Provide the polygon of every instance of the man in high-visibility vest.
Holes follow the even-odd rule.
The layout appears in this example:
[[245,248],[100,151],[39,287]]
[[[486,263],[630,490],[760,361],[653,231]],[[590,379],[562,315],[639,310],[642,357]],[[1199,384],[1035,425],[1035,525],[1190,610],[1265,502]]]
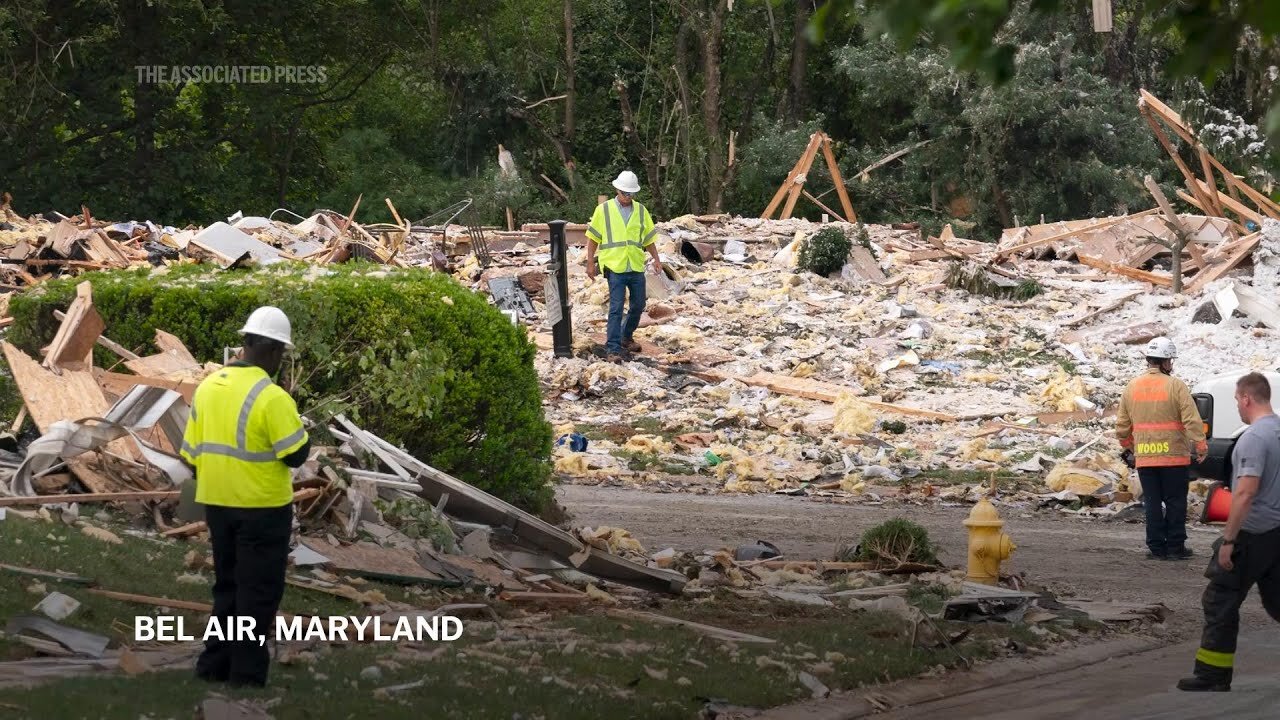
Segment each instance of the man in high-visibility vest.
[[1124,391],[1117,413],[1116,436],[1121,446],[1132,453],[1139,477],[1146,520],[1146,540],[1149,559],[1183,560],[1193,556],[1186,544],[1186,512],[1192,452],[1203,458],[1207,451],[1204,425],[1186,384],[1171,375],[1176,348],[1167,337],[1158,337],[1149,342],[1144,352],[1148,365],[1147,372],[1130,382]]
[[[212,548],[215,578],[212,615],[225,631],[236,626],[237,618],[253,618],[254,635],[273,639],[276,614],[283,594],[292,523],[292,486],[290,468],[300,467],[307,459],[310,441],[293,399],[273,381],[287,350],[293,348],[290,321],[280,309],[268,306],[255,309],[240,332],[244,338],[243,357],[203,380],[195,393],[180,453],[195,471],[196,502],[204,506]],[[264,640],[210,638],[196,665],[196,675],[202,679],[252,686],[266,685],[270,655]]]
[[[612,362],[618,362],[629,357],[629,353],[640,351],[640,346],[633,337],[645,308],[646,298],[645,264],[647,251],[657,272],[662,272],[662,266],[655,242],[657,233],[652,216],[644,206],[633,198],[640,188],[637,176],[632,171],[623,171],[613,183],[617,196],[597,206],[587,229],[586,273],[592,279],[602,270],[609,285],[609,304],[606,345],[606,357]],[[629,292],[627,312],[624,320],[623,303]]]

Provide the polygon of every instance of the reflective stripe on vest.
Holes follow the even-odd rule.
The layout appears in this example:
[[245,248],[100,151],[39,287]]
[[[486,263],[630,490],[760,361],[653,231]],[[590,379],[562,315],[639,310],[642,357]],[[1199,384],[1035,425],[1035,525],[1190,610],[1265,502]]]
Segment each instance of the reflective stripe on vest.
[[[278,454],[302,440],[306,434],[305,428],[301,428],[287,437],[276,442],[269,451],[249,451],[247,447],[247,437],[248,427],[254,405],[261,394],[272,382],[270,378],[261,378],[250,390],[241,406],[237,421],[235,446],[220,443],[200,442],[194,447],[184,441],[181,449],[194,460],[204,454],[221,455],[248,462],[274,462],[278,460]],[[194,406],[190,415],[193,421],[196,416]]]
[[[638,202],[634,203],[633,218],[638,226],[638,231],[634,240],[629,231],[632,224],[623,220],[619,204],[616,199],[607,200],[603,209],[605,229],[603,237],[597,237],[599,248],[598,258],[602,267],[623,260],[627,263],[625,271],[636,271],[633,261],[638,261],[642,272],[644,263],[643,256],[645,244],[657,234],[656,226],[642,237],[638,233],[643,230],[647,221],[647,209]],[[613,219],[615,214],[622,225],[619,235],[615,236]],[[591,233],[593,237],[597,236],[598,231]]]

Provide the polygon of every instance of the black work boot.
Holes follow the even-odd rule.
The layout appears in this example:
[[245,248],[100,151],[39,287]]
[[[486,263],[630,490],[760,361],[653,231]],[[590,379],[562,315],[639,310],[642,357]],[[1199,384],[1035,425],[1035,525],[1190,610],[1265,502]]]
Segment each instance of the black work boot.
[[1145,559],[1152,560],[1165,560],[1169,559],[1168,555],[1161,553],[1157,553],[1153,551],[1148,551]]
[[1189,548],[1184,546],[1177,548],[1171,549],[1168,554],[1167,559],[1172,560],[1187,560],[1193,557],[1195,553]]
[[1197,675],[1179,680],[1176,687],[1180,690],[1190,692],[1230,692],[1230,681],[1223,679],[1212,679]]

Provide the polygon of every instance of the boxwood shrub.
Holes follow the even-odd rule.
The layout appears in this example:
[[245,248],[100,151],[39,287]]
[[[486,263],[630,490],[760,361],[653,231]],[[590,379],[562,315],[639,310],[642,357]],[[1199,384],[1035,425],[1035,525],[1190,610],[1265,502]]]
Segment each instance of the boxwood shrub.
[[[52,313],[69,305],[77,281],[92,282],[94,303],[106,322],[106,336],[142,355],[152,354],[155,328],[177,334],[200,361],[223,362],[223,348],[240,346],[239,328],[253,309],[268,303],[282,308],[292,320],[295,346],[278,380],[295,395],[301,411],[320,425],[338,411],[432,465],[527,509],[541,510],[550,499],[551,429],[543,415],[539,385],[533,363],[535,348],[503,314],[446,275],[420,270],[393,270],[364,263],[332,267],[296,266],[227,272],[205,266],[95,273],[50,282],[12,299],[13,324],[7,338],[33,356],[52,339],[58,324]],[[120,359],[99,347],[98,366],[108,367]]]

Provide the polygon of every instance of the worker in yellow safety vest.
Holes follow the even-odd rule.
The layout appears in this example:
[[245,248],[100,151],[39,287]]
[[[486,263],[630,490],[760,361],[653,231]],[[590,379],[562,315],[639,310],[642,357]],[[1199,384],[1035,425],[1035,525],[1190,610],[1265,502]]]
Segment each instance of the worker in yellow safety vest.
[[293,492],[290,469],[300,467],[307,459],[310,441],[293,399],[271,379],[280,369],[285,352],[292,347],[290,319],[278,308],[267,306],[254,310],[240,332],[244,339],[243,358],[210,375],[196,389],[180,453],[195,470],[196,502],[203,505],[211,541],[215,576],[212,617],[225,632],[243,618],[252,618],[255,638],[209,637],[195,667],[201,679],[250,686],[266,685],[270,655],[265,643],[255,637],[274,638],[275,617],[283,594],[292,523]]
[[1189,389],[1183,381],[1170,375],[1177,348],[1167,337],[1158,337],[1149,342],[1144,352],[1148,365],[1147,372],[1130,382],[1124,391],[1118,408],[1115,428],[1117,440],[1132,458],[1139,476],[1146,519],[1146,537],[1149,559],[1183,560],[1192,556],[1192,551],[1186,547],[1186,512],[1192,454],[1204,457],[1207,452],[1204,423],[1200,417]]
[[[616,197],[597,206],[587,229],[586,273],[593,280],[598,271],[603,271],[609,287],[609,303],[605,357],[613,363],[629,358],[629,353],[638,352],[641,346],[633,338],[645,308],[646,298],[645,266],[647,250],[656,272],[662,273],[662,266],[655,242],[657,233],[652,214],[633,197],[640,191],[638,179],[632,171],[623,171],[613,183]],[[623,303],[629,292],[627,312],[624,320]]]

